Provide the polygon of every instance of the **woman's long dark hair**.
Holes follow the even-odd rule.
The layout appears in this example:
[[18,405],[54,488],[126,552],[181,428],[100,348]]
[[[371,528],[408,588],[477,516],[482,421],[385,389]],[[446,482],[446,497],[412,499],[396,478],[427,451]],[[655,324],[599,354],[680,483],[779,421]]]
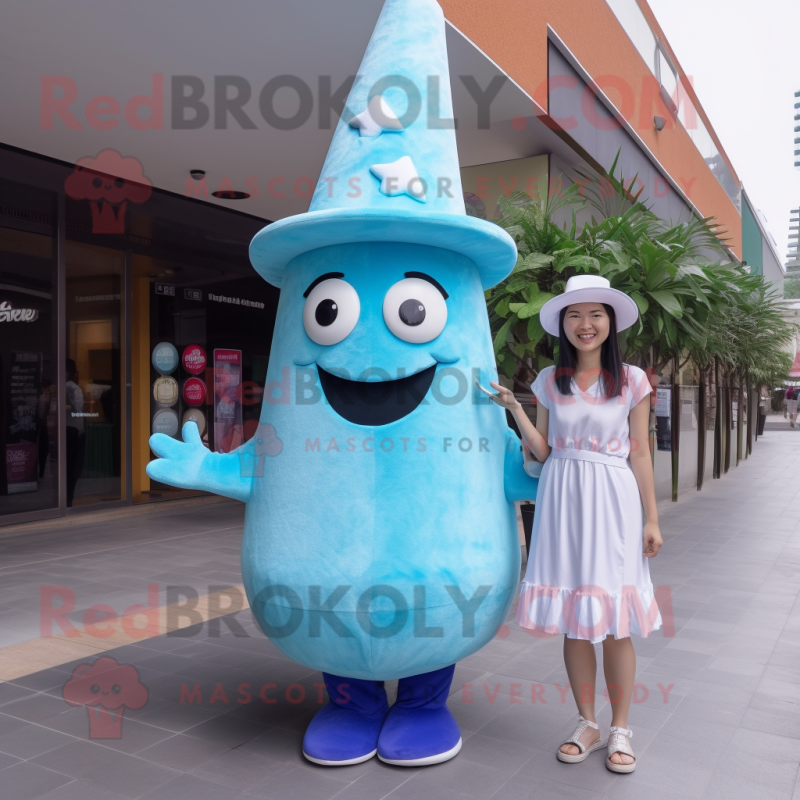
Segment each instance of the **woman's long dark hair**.
[[[612,398],[621,394],[622,378],[622,359],[618,344],[616,318],[615,312],[612,306],[602,303],[609,317],[609,332],[608,336],[601,346],[601,373],[600,378],[604,383],[604,394],[606,398]],[[555,374],[555,382],[561,395],[571,395],[571,380],[575,375],[577,367],[577,350],[567,337],[564,330],[564,319],[569,306],[560,310],[559,321],[559,356]]]

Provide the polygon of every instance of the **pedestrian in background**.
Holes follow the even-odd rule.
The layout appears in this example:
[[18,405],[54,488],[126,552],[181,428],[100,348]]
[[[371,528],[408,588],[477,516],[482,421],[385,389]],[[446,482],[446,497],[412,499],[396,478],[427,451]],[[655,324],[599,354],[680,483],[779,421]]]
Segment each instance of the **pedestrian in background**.
[[767,412],[767,406],[769,398],[769,391],[766,384],[761,384],[759,388],[758,416],[757,425],[757,435],[759,436],[763,435],[764,431]]
[[786,402],[786,415],[788,415],[791,427],[794,428],[795,426],[797,415],[797,387],[787,387],[785,398]]

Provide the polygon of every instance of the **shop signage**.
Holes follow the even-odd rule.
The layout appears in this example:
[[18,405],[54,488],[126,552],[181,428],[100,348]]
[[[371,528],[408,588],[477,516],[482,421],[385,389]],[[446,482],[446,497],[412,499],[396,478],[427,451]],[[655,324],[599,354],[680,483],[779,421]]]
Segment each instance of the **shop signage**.
[[155,283],[155,291],[156,295],[170,296],[175,297],[175,286],[167,284]]
[[184,349],[183,356],[183,365],[185,370],[193,375],[199,375],[205,370],[207,363],[207,356],[204,348],[199,345],[191,344]]
[[236,440],[235,431],[242,431],[242,407],[237,397],[241,381],[242,365],[242,350],[216,349],[213,351],[214,371],[214,448],[216,452],[229,452],[240,445],[242,440]]
[[206,385],[200,378],[192,377],[185,382],[183,388],[183,396],[184,400],[188,405],[195,406],[199,406],[203,404],[206,398]]
[[168,375],[175,371],[179,362],[178,352],[174,345],[168,342],[161,342],[154,347],[153,351],[151,361],[154,368],[163,375]]
[[656,387],[657,400],[656,409],[656,436],[657,450],[671,452],[671,408],[672,392],[671,388],[665,387],[666,388]]
[[41,392],[41,353],[12,352],[10,356],[10,372],[8,385],[5,442],[7,489],[9,494],[37,491],[39,449],[37,443],[37,408]]
[[200,436],[203,436],[206,426],[206,417],[200,409],[190,408],[184,414],[182,424],[185,425],[191,421],[196,422]]
[[177,435],[179,428],[179,422],[177,414],[172,409],[162,409],[154,415],[152,423],[152,433],[161,433],[173,437]]
[[155,382],[153,388],[153,395],[155,400],[159,405],[172,406],[178,401],[179,395],[179,389],[177,381],[172,377],[161,376]]
[[662,388],[658,387],[657,392],[656,417],[670,417],[671,392],[671,388]]
[[198,301],[202,301],[202,290],[192,289],[184,289],[184,299],[187,300]]
[[15,494],[37,490],[38,445],[30,442],[20,442],[19,444],[6,444],[6,466],[7,488],[8,494]]
[[208,298],[213,301],[218,302],[254,308],[263,310],[266,305],[262,302],[249,300],[241,298],[213,294],[209,293]]
[[32,322],[37,320],[40,312],[36,309],[24,308],[13,308],[9,301],[2,301],[0,304],[0,323],[5,322]]
[[106,294],[83,296],[75,296],[75,302],[99,302],[116,301],[120,300],[120,293],[114,294]]

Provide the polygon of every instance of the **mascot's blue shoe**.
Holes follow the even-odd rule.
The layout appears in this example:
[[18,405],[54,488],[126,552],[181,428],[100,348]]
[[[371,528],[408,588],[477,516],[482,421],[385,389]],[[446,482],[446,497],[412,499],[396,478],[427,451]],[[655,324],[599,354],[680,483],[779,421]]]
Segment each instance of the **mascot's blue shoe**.
[[378,757],[386,763],[402,766],[421,766],[441,763],[451,759],[461,750],[462,742],[459,727],[446,705],[455,667],[456,665],[399,680],[397,701],[392,707],[382,727],[378,741]]
[[313,718],[306,731],[303,742],[303,754],[308,761],[327,766],[347,766],[368,760],[376,754],[379,734],[389,709],[384,682],[345,678],[323,672],[324,681],[331,700]]

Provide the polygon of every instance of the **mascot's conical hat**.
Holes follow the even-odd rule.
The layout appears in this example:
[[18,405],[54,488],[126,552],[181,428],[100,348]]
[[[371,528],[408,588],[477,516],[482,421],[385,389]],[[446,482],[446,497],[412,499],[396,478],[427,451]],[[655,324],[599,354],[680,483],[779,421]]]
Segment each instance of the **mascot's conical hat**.
[[386,0],[333,139],[308,212],[277,221],[257,233],[250,246],[250,258],[256,270],[271,284],[280,287],[284,271],[294,256],[329,245],[371,241],[400,242],[434,246],[464,254],[476,263],[484,289],[494,285],[508,275],[517,260],[516,246],[510,236],[493,223],[466,215],[460,176],[455,131],[452,126],[452,103],[443,14],[436,0]]

